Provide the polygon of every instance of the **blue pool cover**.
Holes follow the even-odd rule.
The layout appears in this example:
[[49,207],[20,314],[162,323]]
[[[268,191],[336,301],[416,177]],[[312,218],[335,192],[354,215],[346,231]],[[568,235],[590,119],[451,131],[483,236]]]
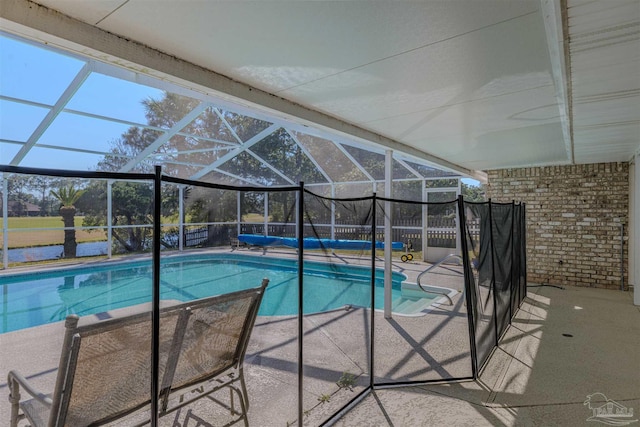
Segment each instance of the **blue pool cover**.
[[[303,238],[303,247],[306,249],[333,249],[356,250],[366,250],[371,248],[371,242],[367,240],[337,240],[331,239]],[[239,241],[250,245],[259,246],[282,246],[296,248],[298,247],[298,239],[285,237],[256,235],[250,234],[241,234],[237,236]],[[404,246],[402,242],[392,242],[392,250],[402,250]],[[375,245],[376,249],[384,249],[384,242],[376,241]]]

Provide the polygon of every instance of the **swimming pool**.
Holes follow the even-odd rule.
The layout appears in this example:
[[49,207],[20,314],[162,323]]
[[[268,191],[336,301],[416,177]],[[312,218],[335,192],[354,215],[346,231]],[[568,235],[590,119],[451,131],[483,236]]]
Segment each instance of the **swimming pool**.
[[[151,301],[152,265],[150,260],[132,262],[122,262],[61,270],[50,270],[0,276],[0,332],[6,332],[63,320],[68,314],[89,315]],[[161,262],[161,299],[186,301],[258,286],[264,276],[271,280],[258,313],[263,316],[296,315],[298,308],[298,291],[297,262],[293,260],[246,255],[226,254],[203,254],[164,257]],[[370,268],[304,261],[304,313],[312,313],[326,311],[349,305],[366,307],[370,305]],[[397,306],[402,300],[401,284],[407,277],[394,271],[392,298]],[[376,270],[376,308],[383,308],[383,270]],[[434,294],[431,299],[439,297]]]

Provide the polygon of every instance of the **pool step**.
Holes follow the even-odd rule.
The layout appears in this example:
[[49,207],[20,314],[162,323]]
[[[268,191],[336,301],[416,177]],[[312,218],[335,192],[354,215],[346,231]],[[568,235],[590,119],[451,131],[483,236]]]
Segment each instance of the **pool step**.
[[441,300],[444,296],[448,301],[449,305],[452,305],[451,299],[460,292],[453,289],[426,284],[421,288],[414,284],[404,282],[402,285],[402,297],[413,298],[424,298],[426,291],[431,297],[435,297],[436,300]]
[[403,296],[393,301],[393,312],[404,314],[415,314],[420,312],[431,304],[433,300],[424,298],[408,297]]

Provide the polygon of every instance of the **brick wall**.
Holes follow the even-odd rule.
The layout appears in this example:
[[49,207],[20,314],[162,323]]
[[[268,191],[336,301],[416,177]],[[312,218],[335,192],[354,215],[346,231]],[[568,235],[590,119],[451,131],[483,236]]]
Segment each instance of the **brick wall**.
[[488,171],[487,196],[496,202],[522,201],[526,203],[527,227],[527,252],[528,282],[533,283],[542,283],[599,287],[620,289],[620,246],[621,220],[624,224],[624,281],[626,289],[628,264],[627,231],[629,204],[629,163],[605,163],[598,164],[512,169]]

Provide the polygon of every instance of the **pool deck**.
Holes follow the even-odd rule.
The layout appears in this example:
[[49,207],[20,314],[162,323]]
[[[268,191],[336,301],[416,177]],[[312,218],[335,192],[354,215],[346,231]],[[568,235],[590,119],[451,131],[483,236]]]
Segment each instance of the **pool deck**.
[[[600,289],[569,287],[562,289],[547,287],[529,288],[528,296],[481,375],[479,381],[381,390],[377,390],[336,423],[340,426],[436,426],[442,425],[469,426],[564,426],[601,425],[595,419],[587,420],[595,414],[585,403],[590,395],[601,393],[618,404],[633,410],[634,416],[625,419],[630,421],[638,420],[640,408],[640,307],[633,305],[632,293]],[[595,408],[605,403],[594,398],[591,407]]]
[[[587,420],[593,413],[584,403],[589,394],[600,393],[619,404],[634,410],[636,420],[640,411],[640,307],[633,306],[631,293],[599,289],[532,287],[522,306],[478,380],[449,384],[425,385],[376,390],[336,422],[339,426],[540,425],[595,425]],[[377,383],[392,383],[469,376],[470,372],[468,333],[464,305],[459,294],[453,298],[454,306],[442,304],[423,316],[386,318],[376,311],[374,367]],[[304,316],[304,425],[319,425],[368,384],[370,336],[366,332],[371,318],[369,310],[356,308]],[[253,426],[282,426],[297,423],[297,321],[291,317],[259,317],[253,332],[245,363],[251,406],[248,419]],[[6,425],[9,418],[5,378],[7,370],[18,369],[43,390],[52,391],[59,356],[62,325],[57,323],[0,335],[0,425]],[[227,416],[202,399],[179,413],[178,420],[184,425],[195,425],[198,418],[216,425]],[[429,265],[417,262],[403,263],[396,260],[393,269],[406,273],[410,282]],[[455,287],[459,280],[459,274],[445,269],[439,273],[437,285]],[[356,264],[369,259],[338,255],[335,261]],[[161,425],[173,426],[174,416],[161,418]],[[284,252],[268,250],[266,255],[293,256]]]

